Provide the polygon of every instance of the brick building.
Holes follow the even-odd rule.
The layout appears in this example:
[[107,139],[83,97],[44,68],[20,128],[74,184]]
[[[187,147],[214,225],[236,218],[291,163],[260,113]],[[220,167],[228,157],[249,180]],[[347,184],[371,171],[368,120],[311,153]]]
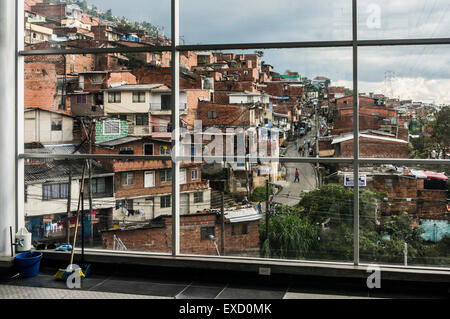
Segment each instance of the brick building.
[[[172,218],[166,215],[160,217],[146,225],[137,226],[126,228],[113,229],[102,232],[103,242],[104,249],[114,249],[114,237],[119,238],[128,250],[164,253],[170,253],[172,244]],[[217,255],[222,250],[221,243],[221,218],[220,213],[210,212],[205,212],[196,214],[180,216],[180,233],[181,253],[185,254],[208,255]],[[252,208],[239,208],[233,211],[225,211],[224,251],[225,255],[236,255],[259,256],[259,220],[263,217]],[[217,249],[210,237],[211,234],[216,238]]]
[[[444,174],[440,173],[402,168],[395,168],[391,166],[383,166],[379,168],[361,168],[361,175],[366,175],[367,179],[367,188],[374,191],[384,192],[385,196],[380,202],[379,207],[382,216],[396,214],[406,212],[417,218],[424,219],[445,219],[448,217],[447,208],[447,191],[446,182],[448,179]],[[340,172],[341,178],[341,183],[343,183],[342,174],[353,174],[352,171]]]
[[[360,158],[409,158],[408,142],[403,140],[390,137],[377,135],[367,132],[368,133],[361,132],[359,141],[360,143]],[[354,153],[353,148],[354,144],[353,139],[353,133],[347,133],[333,139],[331,144],[333,148],[335,157],[348,158],[353,157]]]
[[[114,220],[136,221],[150,220],[162,215],[170,213],[171,209],[172,177],[171,172],[172,164],[170,160],[108,160],[102,162],[103,166],[115,172],[115,194],[118,204],[114,213]],[[208,181],[202,181],[202,174],[201,163],[197,162],[185,163],[181,164],[181,179],[179,183],[181,187],[181,213],[190,214],[210,208],[210,190]],[[171,141],[148,138],[123,137],[117,139],[96,143],[93,154],[117,154],[140,155],[170,155]],[[124,214],[123,207],[134,214],[129,216]]]

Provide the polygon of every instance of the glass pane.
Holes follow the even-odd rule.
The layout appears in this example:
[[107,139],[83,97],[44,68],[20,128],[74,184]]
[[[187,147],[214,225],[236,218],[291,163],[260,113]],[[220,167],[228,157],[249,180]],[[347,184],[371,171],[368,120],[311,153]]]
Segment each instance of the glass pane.
[[[206,157],[201,166],[201,180],[208,183],[211,195],[202,199],[210,205],[212,211],[203,211],[194,207],[196,197],[180,198],[181,211],[191,212],[181,216],[181,250],[182,254],[279,258],[283,259],[351,261],[353,257],[353,189],[337,184],[336,172],[339,166],[322,163],[319,167],[306,163],[296,164],[267,163],[267,157],[333,157],[335,152],[330,137],[334,109],[330,106],[334,99],[351,92],[352,76],[351,49],[307,49],[248,51],[197,52],[197,65],[189,69],[202,77],[202,85],[212,87],[209,97],[198,101],[195,114],[188,114],[187,130],[204,133],[196,140],[196,134],[183,136],[183,155],[198,160],[198,156],[246,155],[252,158],[251,165],[242,160],[214,163]],[[281,187],[281,191],[275,187],[271,188],[270,196],[279,191],[271,205],[272,213],[269,224],[270,242],[265,239],[265,183],[267,179]],[[284,234],[297,231],[298,237],[291,240],[288,247],[277,235],[284,226],[288,229]],[[222,246],[221,215],[221,192],[225,185],[224,202],[225,220]],[[310,240],[310,246],[301,247],[303,240]]]
[[[294,1],[289,0],[273,1],[248,0],[244,2],[233,0],[224,5],[219,5],[215,2],[204,0],[189,0],[180,2],[180,31],[182,44],[229,43],[272,42],[301,41],[351,40],[351,0],[342,0],[330,2],[322,0]],[[191,23],[195,20],[199,23]]]
[[[376,197],[376,216],[361,216],[361,261],[382,264],[393,264],[409,266],[435,266],[448,268],[450,264],[450,251],[448,246],[450,237],[450,226],[448,222],[448,208],[447,201],[449,189],[448,177],[450,172],[448,165],[437,166],[433,165],[373,165],[361,167],[361,175],[367,181],[362,190],[366,193],[372,192]],[[364,207],[366,206],[367,194],[361,194],[360,200]]]
[[26,46],[36,46],[33,48],[48,48],[45,44],[54,43],[65,44],[65,42],[74,40],[89,46],[91,41],[98,41],[104,43],[118,42],[125,46],[131,43],[161,44],[165,45],[169,43],[170,29],[170,2],[161,0],[152,0],[150,6],[147,1],[142,11],[143,1],[139,0],[131,0],[126,2],[115,0],[92,0],[87,3],[82,1],[65,3],[58,0],[49,1],[25,1],[25,21],[24,38]]
[[[254,163],[241,166],[237,163],[229,163],[202,164],[202,180],[208,183],[211,189],[209,196],[202,198],[211,205],[211,211],[199,211],[195,214],[188,214],[181,216],[181,253],[192,255],[230,256],[297,260],[340,261],[349,262],[353,260],[353,188],[346,186],[339,179],[337,173],[341,168],[346,167],[341,165],[297,163]],[[193,200],[181,201],[182,210],[184,202],[192,210],[195,200],[195,195]],[[295,151],[294,142],[289,142],[288,148]],[[268,218],[269,240],[266,235],[266,222]],[[269,216],[267,217],[267,194],[269,198]],[[372,206],[366,214],[375,214]],[[222,202],[224,214],[224,222],[222,227]],[[266,187],[266,181],[270,181],[268,194]]]
[[[448,151],[448,141],[450,134],[448,127],[448,112],[450,80],[448,70],[448,54],[450,46],[427,46],[369,48],[360,48],[360,132],[361,136],[360,143],[361,157],[398,158],[446,158]],[[337,101],[340,112],[336,120],[337,125],[341,130],[337,133],[345,135],[350,131],[344,124],[351,122],[352,111],[344,106],[346,98]]]
[[400,0],[360,0],[358,3],[358,27],[359,31],[358,36],[359,39],[385,39],[416,38],[442,38],[450,36],[449,27],[449,21],[447,15],[450,8],[448,1],[444,0],[429,1],[415,0],[411,0],[407,2]]

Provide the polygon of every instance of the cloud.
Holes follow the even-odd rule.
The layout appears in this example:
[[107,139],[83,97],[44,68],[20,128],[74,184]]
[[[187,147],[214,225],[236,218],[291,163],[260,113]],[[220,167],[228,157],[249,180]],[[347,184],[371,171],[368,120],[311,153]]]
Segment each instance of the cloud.
[[[304,41],[347,40],[352,39],[351,16],[351,0],[229,0],[224,3],[208,0],[181,0],[180,5],[180,32],[186,44]],[[398,78],[415,80],[400,81],[398,91],[405,95],[417,97],[417,101],[433,99],[448,101],[446,93],[450,87],[446,85],[450,76],[450,46],[408,47],[379,47],[359,49],[359,75],[362,83],[383,83],[386,72],[394,72]],[[450,37],[450,1],[446,0],[425,1],[421,0],[358,0],[358,38],[363,39],[382,39],[444,37]],[[346,81],[351,83],[352,69],[352,56],[351,49],[301,49],[265,50],[264,59],[282,73],[287,69],[312,77],[316,75],[324,75],[336,81]],[[114,14],[138,20],[147,20],[157,25],[165,25],[166,35],[170,33],[170,1],[164,0],[88,0],[103,9],[112,8]],[[374,12],[367,9],[375,4],[379,9],[380,28],[375,28],[366,22]],[[437,85],[442,92],[435,93],[432,85]],[[407,84],[416,86],[402,87]]]

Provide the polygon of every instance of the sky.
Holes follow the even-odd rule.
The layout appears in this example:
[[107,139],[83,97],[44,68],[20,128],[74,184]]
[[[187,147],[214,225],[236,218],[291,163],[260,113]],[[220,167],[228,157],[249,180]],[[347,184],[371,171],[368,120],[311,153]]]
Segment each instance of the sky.
[[[181,43],[188,44],[307,41],[352,40],[351,18],[351,0],[229,0],[225,2],[219,2],[208,0],[180,0],[180,27]],[[391,93],[395,97],[438,104],[450,104],[450,46],[409,46],[405,47],[365,47],[359,49],[359,66],[360,92]],[[450,0],[358,0],[358,39],[433,38],[450,37]],[[322,48],[320,49],[298,49],[264,50],[264,61],[274,66],[277,72],[283,73],[287,70],[295,71],[310,78],[320,75],[329,77],[334,85],[343,85],[352,88],[352,48]],[[110,8],[115,15],[137,21],[147,21],[164,28],[164,33],[170,37],[170,0],[88,0],[88,4],[93,4],[105,11]]]

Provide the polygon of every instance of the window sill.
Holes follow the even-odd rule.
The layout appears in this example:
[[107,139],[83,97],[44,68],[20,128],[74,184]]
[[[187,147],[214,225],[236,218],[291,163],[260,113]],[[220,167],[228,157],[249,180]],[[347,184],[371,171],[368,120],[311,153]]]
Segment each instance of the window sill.
[[[154,254],[138,252],[121,252],[86,249],[85,254],[86,262],[102,264],[120,264],[126,266],[139,266],[192,269],[197,269],[224,271],[232,271],[258,274],[261,267],[270,268],[273,275],[286,275],[365,279],[368,279],[367,265],[356,266],[351,263],[342,263],[268,259],[235,257],[200,256],[188,255],[173,256],[169,254]],[[450,284],[450,269],[426,269],[418,267],[410,267],[406,268],[400,266],[380,265],[382,279],[397,281]],[[43,251],[45,261],[67,261],[70,253],[50,251]],[[81,251],[77,248],[75,255],[79,256]]]

